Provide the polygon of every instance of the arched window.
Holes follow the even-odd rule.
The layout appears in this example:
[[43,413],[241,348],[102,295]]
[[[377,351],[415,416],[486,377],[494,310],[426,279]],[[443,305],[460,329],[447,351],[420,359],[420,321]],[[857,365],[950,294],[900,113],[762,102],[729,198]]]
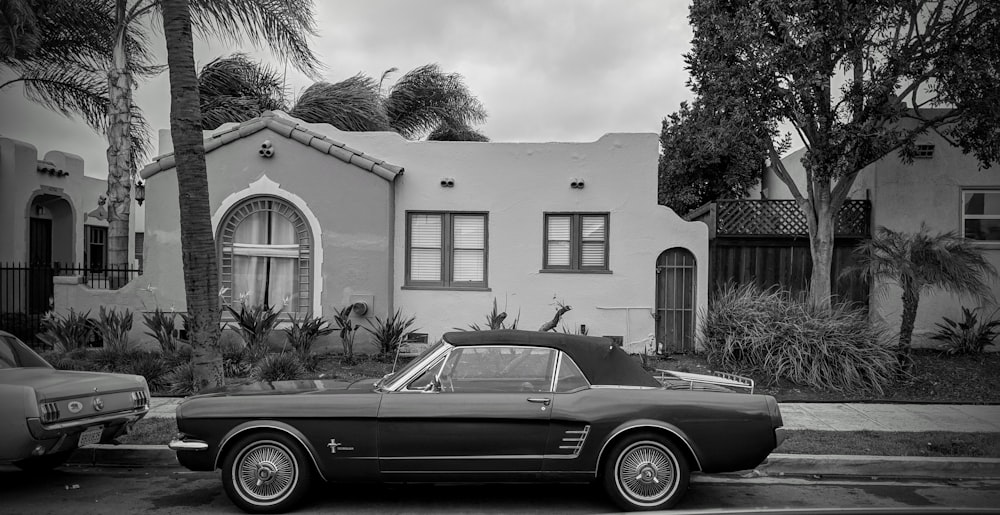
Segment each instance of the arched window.
[[218,241],[221,267],[220,279],[224,290],[223,301],[238,308],[242,302],[248,306],[266,304],[278,311],[305,314],[311,308],[312,261],[311,257],[312,237],[307,221],[294,206],[277,197],[258,196],[246,199],[229,210],[219,225]]

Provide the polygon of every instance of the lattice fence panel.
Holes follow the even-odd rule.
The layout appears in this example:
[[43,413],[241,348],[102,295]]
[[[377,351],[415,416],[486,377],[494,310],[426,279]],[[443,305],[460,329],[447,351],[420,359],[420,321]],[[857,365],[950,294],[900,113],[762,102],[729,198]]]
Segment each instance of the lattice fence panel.
[[[794,200],[741,200],[739,201],[719,201],[717,213],[717,234],[731,236],[800,236],[808,234],[808,226],[805,218]],[[837,216],[836,231],[837,236],[867,236],[869,232],[869,224],[870,202],[863,200],[853,200],[846,202]]]

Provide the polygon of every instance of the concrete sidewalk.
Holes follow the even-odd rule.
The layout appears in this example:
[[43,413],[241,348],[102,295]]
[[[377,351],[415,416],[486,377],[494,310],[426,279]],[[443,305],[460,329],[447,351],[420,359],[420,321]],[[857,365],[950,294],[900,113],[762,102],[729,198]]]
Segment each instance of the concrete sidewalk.
[[[935,431],[976,432],[989,432],[1000,433],[1000,406],[994,405],[890,404],[838,403],[781,403],[780,407],[785,428],[795,430],[866,431],[914,432]],[[151,401],[151,408],[147,418],[172,418],[177,405],[183,399],[172,397],[153,397]]]

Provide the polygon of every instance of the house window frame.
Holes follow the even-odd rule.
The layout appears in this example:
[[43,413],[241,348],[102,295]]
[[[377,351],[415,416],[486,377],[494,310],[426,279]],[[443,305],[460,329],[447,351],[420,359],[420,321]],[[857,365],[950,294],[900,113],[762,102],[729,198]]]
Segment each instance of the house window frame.
[[[298,316],[313,312],[315,245],[315,238],[308,219],[299,207],[287,199],[271,194],[256,194],[243,198],[229,207],[221,218],[217,228],[216,245],[219,261],[220,297],[220,301],[225,305],[236,307],[234,303],[233,278],[235,233],[240,224],[251,215],[262,211],[260,202],[269,202],[277,206],[270,209],[279,216],[284,216],[295,228],[298,239],[298,255],[296,259],[298,288],[298,297],[296,301],[296,309],[282,312]],[[232,315],[223,309],[222,316],[223,321],[232,320]]]
[[[608,274],[612,273],[610,266],[610,212],[543,212],[542,241],[542,267],[538,272],[545,273],[579,273]],[[582,266],[582,218],[587,217],[604,217],[604,266]],[[570,226],[570,265],[549,265],[549,223],[550,217],[558,217],[567,216],[571,217]]]
[[1000,188],[996,187],[985,186],[981,187],[961,187],[959,195],[960,231],[963,238],[973,242],[978,245],[1000,246],[1000,240],[983,240],[972,238],[966,236],[966,221],[970,219],[981,220],[1000,220],[1000,214],[994,214],[970,215],[965,212],[966,196],[967,193],[979,193],[1000,195]]
[[[489,269],[489,213],[482,211],[445,211],[423,210],[406,210],[405,215],[405,265],[403,289],[455,290],[472,291],[491,291],[488,285]],[[416,281],[411,279],[412,241],[412,220],[415,215],[441,215],[441,260],[440,281]],[[453,279],[454,275],[454,228],[453,221],[456,216],[478,216],[483,218],[483,276],[482,281],[465,281],[456,283]]]
[[[108,262],[108,247],[109,229],[107,226],[84,224],[84,266],[88,271],[97,272],[102,272],[106,271]],[[92,253],[91,249],[92,245],[98,245],[102,248],[101,267],[92,267],[91,264]],[[96,233],[103,234],[103,242],[99,243],[93,243],[92,236]]]

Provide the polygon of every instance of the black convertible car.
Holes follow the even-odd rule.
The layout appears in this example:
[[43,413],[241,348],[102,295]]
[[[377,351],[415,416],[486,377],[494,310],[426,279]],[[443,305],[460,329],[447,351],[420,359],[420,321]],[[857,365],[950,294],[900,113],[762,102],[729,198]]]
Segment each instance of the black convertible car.
[[381,379],[344,383],[313,380],[250,385],[191,397],[177,407],[178,438],[170,443],[181,464],[192,470],[209,471],[221,468],[224,489],[234,503],[247,512],[282,512],[296,504],[315,480],[330,482],[522,482],[526,481],[599,482],[623,510],[669,509],[684,495],[692,471],[711,473],[750,469],[760,464],[784,437],[778,403],[770,396],[668,389],[608,339],[551,333],[506,330],[449,333],[403,368]]

